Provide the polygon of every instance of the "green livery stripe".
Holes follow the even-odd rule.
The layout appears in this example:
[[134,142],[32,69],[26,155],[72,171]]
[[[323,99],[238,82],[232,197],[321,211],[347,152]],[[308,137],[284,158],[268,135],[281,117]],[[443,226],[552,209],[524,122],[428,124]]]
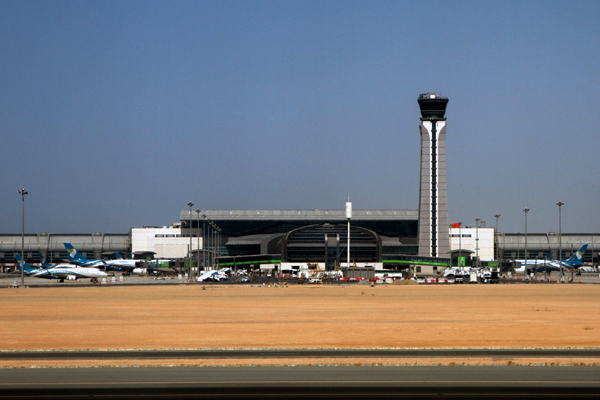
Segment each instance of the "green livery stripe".
[[255,261],[251,261],[231,262],[218,262],[217,265],[222,266],[232,266],[256,264],[268,264],[281,263],[281,260],[257,260]]
[[418,265],[422,265],[441,266],[450,266],[450,263],[432,262],[419,261],[399,260],[383,260],[383,264],[390,263],[407,264]]

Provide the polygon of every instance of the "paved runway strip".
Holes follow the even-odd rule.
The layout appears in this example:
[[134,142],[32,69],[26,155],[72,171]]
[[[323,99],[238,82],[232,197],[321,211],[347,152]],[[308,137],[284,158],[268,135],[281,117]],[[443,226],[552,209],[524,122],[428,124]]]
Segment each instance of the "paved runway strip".
[[398,396],[405,398],[428,398],[443,395],[456,398],[467,396],[494,398],[525,396],[529,398],[543,398],[550,395],[554,398],[600,397],[600,367],[369,367],[273,367],[251,368],[217,367],[185,368],[79,368],[41,369],[0,369],[0,398],[16,398],[20,396],[43,396],[47,398],[66,396],[73,398],[82,398],[87,396],[119,398],[173,398],[194,396],[206,398],[248,398],[261,396],[274,397],[313,398],[317,397],[356,398]]

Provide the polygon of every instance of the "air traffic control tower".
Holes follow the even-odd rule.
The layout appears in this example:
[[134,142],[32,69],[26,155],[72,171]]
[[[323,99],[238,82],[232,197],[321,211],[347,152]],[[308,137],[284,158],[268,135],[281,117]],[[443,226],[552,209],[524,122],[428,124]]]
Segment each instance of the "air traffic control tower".
[[420,126],[421,144],[420,191],[418,225],[418,255],[430,257],[449,257],[450,248],[448,218],[447,184],[446,165],[446,121],[445,114],[448,98],[431,93],[419,95],[418,101],[421,113],[421,122]]

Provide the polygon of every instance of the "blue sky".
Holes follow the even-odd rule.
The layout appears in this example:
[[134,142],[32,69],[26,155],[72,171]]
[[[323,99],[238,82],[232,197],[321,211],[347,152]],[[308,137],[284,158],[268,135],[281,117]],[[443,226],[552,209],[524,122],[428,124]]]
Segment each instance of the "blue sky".
[[562,201],[562,232],[600,232],[599,132],[600,98],[600,1],[112,1],[0,1],[0,172],[0,234],[21,232],[21,200],[17,190],[26,187],[26,233],[126,233],[129,227],[170,224],[176,220],[190,199],[201,209],[342,209],[349,194],[355,209],[417,209],[419,169],[419,93],[434,92],[449,97],[447,120],[448,189],[450,221],[474,226],[477,216],[495,225],[494,215],[500,212],[500,231],[524,232],[524,208],[529,206],[528,232],[558,231],[558,200]]

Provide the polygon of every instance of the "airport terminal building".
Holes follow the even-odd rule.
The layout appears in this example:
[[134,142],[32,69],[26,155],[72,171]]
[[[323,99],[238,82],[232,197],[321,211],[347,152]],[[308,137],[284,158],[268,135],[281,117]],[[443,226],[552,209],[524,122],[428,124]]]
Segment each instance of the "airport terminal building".
[[[339,265],[345,265],[347,258],[348,224],[344,210],[205,210],[200,213],[183,209],[180,214],[180,223],[170,227],[155,228],[150,227],[131,230],[134,251],[156,252],[160,257],[178,254],[186,254],[191,242],[192,251],[196,253],[196,265],[212,267],[220,263],[236,263],[241,260],[256,260],[251,265],[261,265],[265,268],[269,264],[278,269],[309,263],[322,263],[328,267],[337,261]],[[417,238],[418,212],[410,210],[355,210],[350,221],[350,258],[357,267],[370,266],[382,270],[384,262],[389,268],[397,269],[401,267],[395,260],[400,256],[417,255],[418,249]],[[172,242],[177,249],[166,244],[167,237],[178,240]]]
[[[426,92],[417,99],[420,109],[421,162],[418,210],[354,210],[349,222],[343,210],[181,210],[178,221],[170,226],[133,228],[126,234],[53,234],[25,235],[24,258],[31,263],[39,262],[41,252],[51,263],[69,261],[63,243],[69,242],[86,258],[113,258],[115,252],[140,258],[171,259],[183,261],[192,254],[194,265],[206,269],[215,267],[293,269],[302,264],[317,263],[327,268],[335,265],[349,267],[370,267],[376,270],[402,270],[413,267],[412,272],[432,274],[454,264],[454,260],[466,254],[480,261],[518,259],[566,258],[585,243],[589,245],[583,261],[597,266],[600,234],[542,234],[519,234],[497,233],[491,228],[477,227],[450,228],[448,216],[446,157],[446,109],[449,98]],[[21,234],[0,234],[0,269],[14,268],[16,254],[21,252]],[[348,258],[348,239],[350,243]]]
[[[347,222],[344,210],[205,210],[200,213],[180,210],[180,221],[169,226],[132,228],[129,233],[57,234],[25,234],[25,259],[32,264],[38,263],[40,252],[52,263],[68,262],[68,255],[62,243],[69,242],[87,258],[114,258],[114,252],[147,257],[185,260],[191,243],[196,267],[212,268],[221,263],[242,268],[277,267],[281,269],[304,263],[320,263],[329,267],[337,260],[340,266],[346,265]],[[450,261],[450,253],[443,257],[431,258],[418,256],[418,210],[354,210],[350,226],[350,258],[358,267],[371,266],[377,269],[401,270],[411,266],[429,265],[430,269],[420,269],[417,273],[434,273]],[[588,249],[584,256],[584,262],[596,266],[600,257],[600,234],[562,234],[560,241],[557,233],[529,233],[526,239],[523,233],[495,233],[493,228],[462,227],[449,229],[451,253],[455,255],[460,251],[483,261],[499,259],[505,260],[526,258],[542,260],[550,254],[552,259],[559,259],[559,247],[563,258],[567,258],[583,244],[588,244]],[[0,270],[14,270],[15,255],[21,252],[21,234],[0,234]]]
[[[276,265],[284,269],[303,263],[321,263],[329,268],[337,259],[340,266],[346,266],[347,223],[344,210],[205,210],[199,213],[188,210],[180,210],[180,222],[169,227],[151,227],[132,229],[132,241],[135,251],[156,252],[157,257],[186,257],[191,241],[192,251],[196,253],[195,265],[211,268],[221,261],[222,265],[257,268],[261,266]],[[478,227],[449,228],[449,242],[451,250],[442,257],[425,257],[419,255],[418,239],[418,210],[354,210],[350,226],[350,260],[359,267],[372,266],[376,269],[400,270],[412,266],[431,266],[416,272],[433,273],[447,266],[451,257],[463,253],[473,259],[477,257],[482,261],[517,259],[525,259],[525,234],[496,233],[494,229]],[[588,243],[588,250],[584,257],[584,262],[598,264],[600,245],[600,234],[562,234],[561,253],[565,259],[582,245]],[[527,234],[527,259],[542,258],[551,252],[553,258],[558,258],[559,242],[556,234]]]

